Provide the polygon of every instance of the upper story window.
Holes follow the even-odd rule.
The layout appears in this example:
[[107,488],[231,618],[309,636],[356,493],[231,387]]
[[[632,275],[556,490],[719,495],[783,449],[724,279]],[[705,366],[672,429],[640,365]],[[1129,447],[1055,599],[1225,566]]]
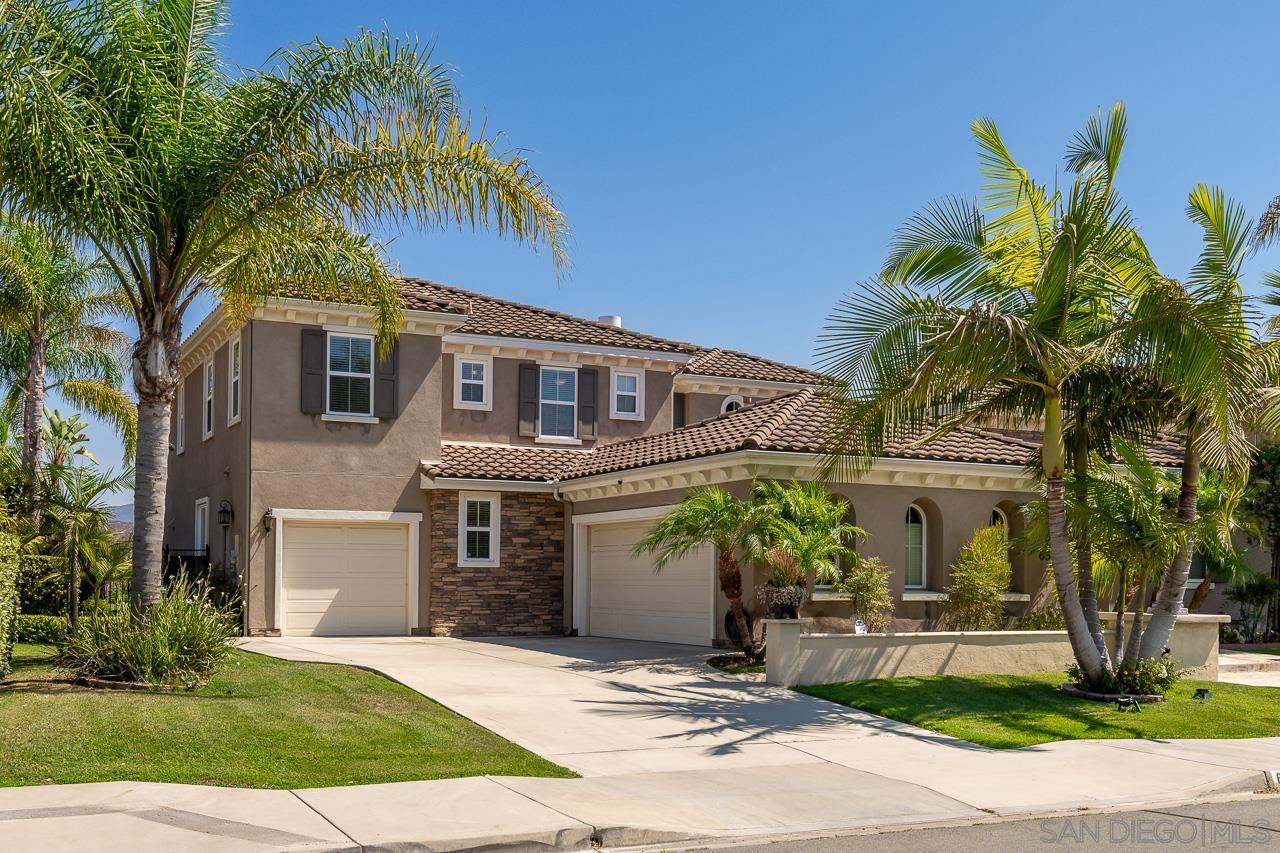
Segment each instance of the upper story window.
[[340,415],[373,416],[373,387],[373,336],[329,333],[327,337],[328,354],[327,361],[327,412]]
[[492,411],[492,359],[488,356],[456,355],[454,359],[455,368],[454,397],[455,408]]
[[742,395],[734,394],[726,397],[722,403],[721,414],[736,411],[744,406],[744,399]]
[[241,420],[241,340],[238,336],[231,340],[228,346],[228,427],[237,423]]
[[183,377],[177,386],[173,409],[174,413],[173,424],[173,444],[177,455],[185,452],[185,434],[186,430],[185,419],[185,377]]
[[908,507],[905,522],[906,553],[905,586],[910,589],[919,589],[925,587],[925,555],[926,551],[925,528],[925,516],[919,507],[913,504]]
[[203,389],[202,436],[206,441],[214,435],[214,401],[215,379],[215,368],[213,360],[204,364],[203,375]]
[[577,369],[542,366],[540,370],[539,393],[539,435],[544,437],[573,439],[577,437]]
[[463,566],[498,566],[500,557],[500,496],[496,493],[463,493],[459,493],[459,546],[458,563]]
[[624,370],[615,368],[611,371],[612,385],[610,416],[615,419],[630,420],[642,420],[644,416],[644,370]]

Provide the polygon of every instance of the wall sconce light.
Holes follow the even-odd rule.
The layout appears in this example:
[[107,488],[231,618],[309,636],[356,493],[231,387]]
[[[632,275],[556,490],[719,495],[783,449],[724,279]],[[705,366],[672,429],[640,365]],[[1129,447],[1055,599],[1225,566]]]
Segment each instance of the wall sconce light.
[[273,528],[275,518],[272,509],[268,508],[265,512],[262,518],[262,523],[265,533],[271,533]]
[[218,521],[220,526],[225,529],[229,527],[234,519],[234,512],[231,503],[225,499],[220,501],[220,505],[218,511]]

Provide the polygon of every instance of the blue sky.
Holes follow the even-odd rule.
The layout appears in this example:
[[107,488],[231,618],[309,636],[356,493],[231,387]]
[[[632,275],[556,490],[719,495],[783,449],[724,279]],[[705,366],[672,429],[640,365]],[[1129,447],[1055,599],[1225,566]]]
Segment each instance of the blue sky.
[[[1014,152],[1041,177],[1051,179],[1069,137],[1091,113],[1120,99],[1129,105],[1130,135],[1120,185],[1150,246],[1169,275],[1179,276],[1195,258],[1199,238],[1183,214],[1187,192],[1197,181],[1220,185],[1255,213],[1280,189],[1280,121],[1273,58],[1280,6],[1256,3],[1004,3],[562,2],[233,0],[225,50],[234,64],[260,67],[275,48],[292,41],[341,38],[364,25],[436,41],[436,58],[453,66],[467,108],[524,150],[555,191],[574,231],[574,270],[558,284],[547,257],[483,234],[396,234],[390,253],[404,272],[591,317],[616,312],[634,329],[809,365],[815,336],[837,298],[876,270],[894,230],[906,216],[942,194],[976,192],[980,182],[968,125],[978,115],[996,118]],[[93,448],[106,463],[119,464],[120,452],[109,431],[95,425]],[[1280,251],[1254,258],[1253,275],[1280,262]],[[193,329],[207,305],[185,323]]]

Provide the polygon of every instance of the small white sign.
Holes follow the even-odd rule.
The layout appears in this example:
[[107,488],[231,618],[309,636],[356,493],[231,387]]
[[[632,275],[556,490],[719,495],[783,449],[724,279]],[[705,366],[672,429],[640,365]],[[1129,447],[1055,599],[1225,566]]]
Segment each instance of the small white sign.
[[855,634],[865,634],[869,632],[866,624],[862,619],[857,619],[854,623],[854,628]]

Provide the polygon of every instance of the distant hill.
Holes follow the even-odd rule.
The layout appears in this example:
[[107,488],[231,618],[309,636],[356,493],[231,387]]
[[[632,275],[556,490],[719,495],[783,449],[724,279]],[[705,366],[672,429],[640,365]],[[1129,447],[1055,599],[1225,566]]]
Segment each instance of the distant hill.
[[134,519],[134,507],[132,503],[109,507],[110,519],[111,523],[128,523],[131,525]]

